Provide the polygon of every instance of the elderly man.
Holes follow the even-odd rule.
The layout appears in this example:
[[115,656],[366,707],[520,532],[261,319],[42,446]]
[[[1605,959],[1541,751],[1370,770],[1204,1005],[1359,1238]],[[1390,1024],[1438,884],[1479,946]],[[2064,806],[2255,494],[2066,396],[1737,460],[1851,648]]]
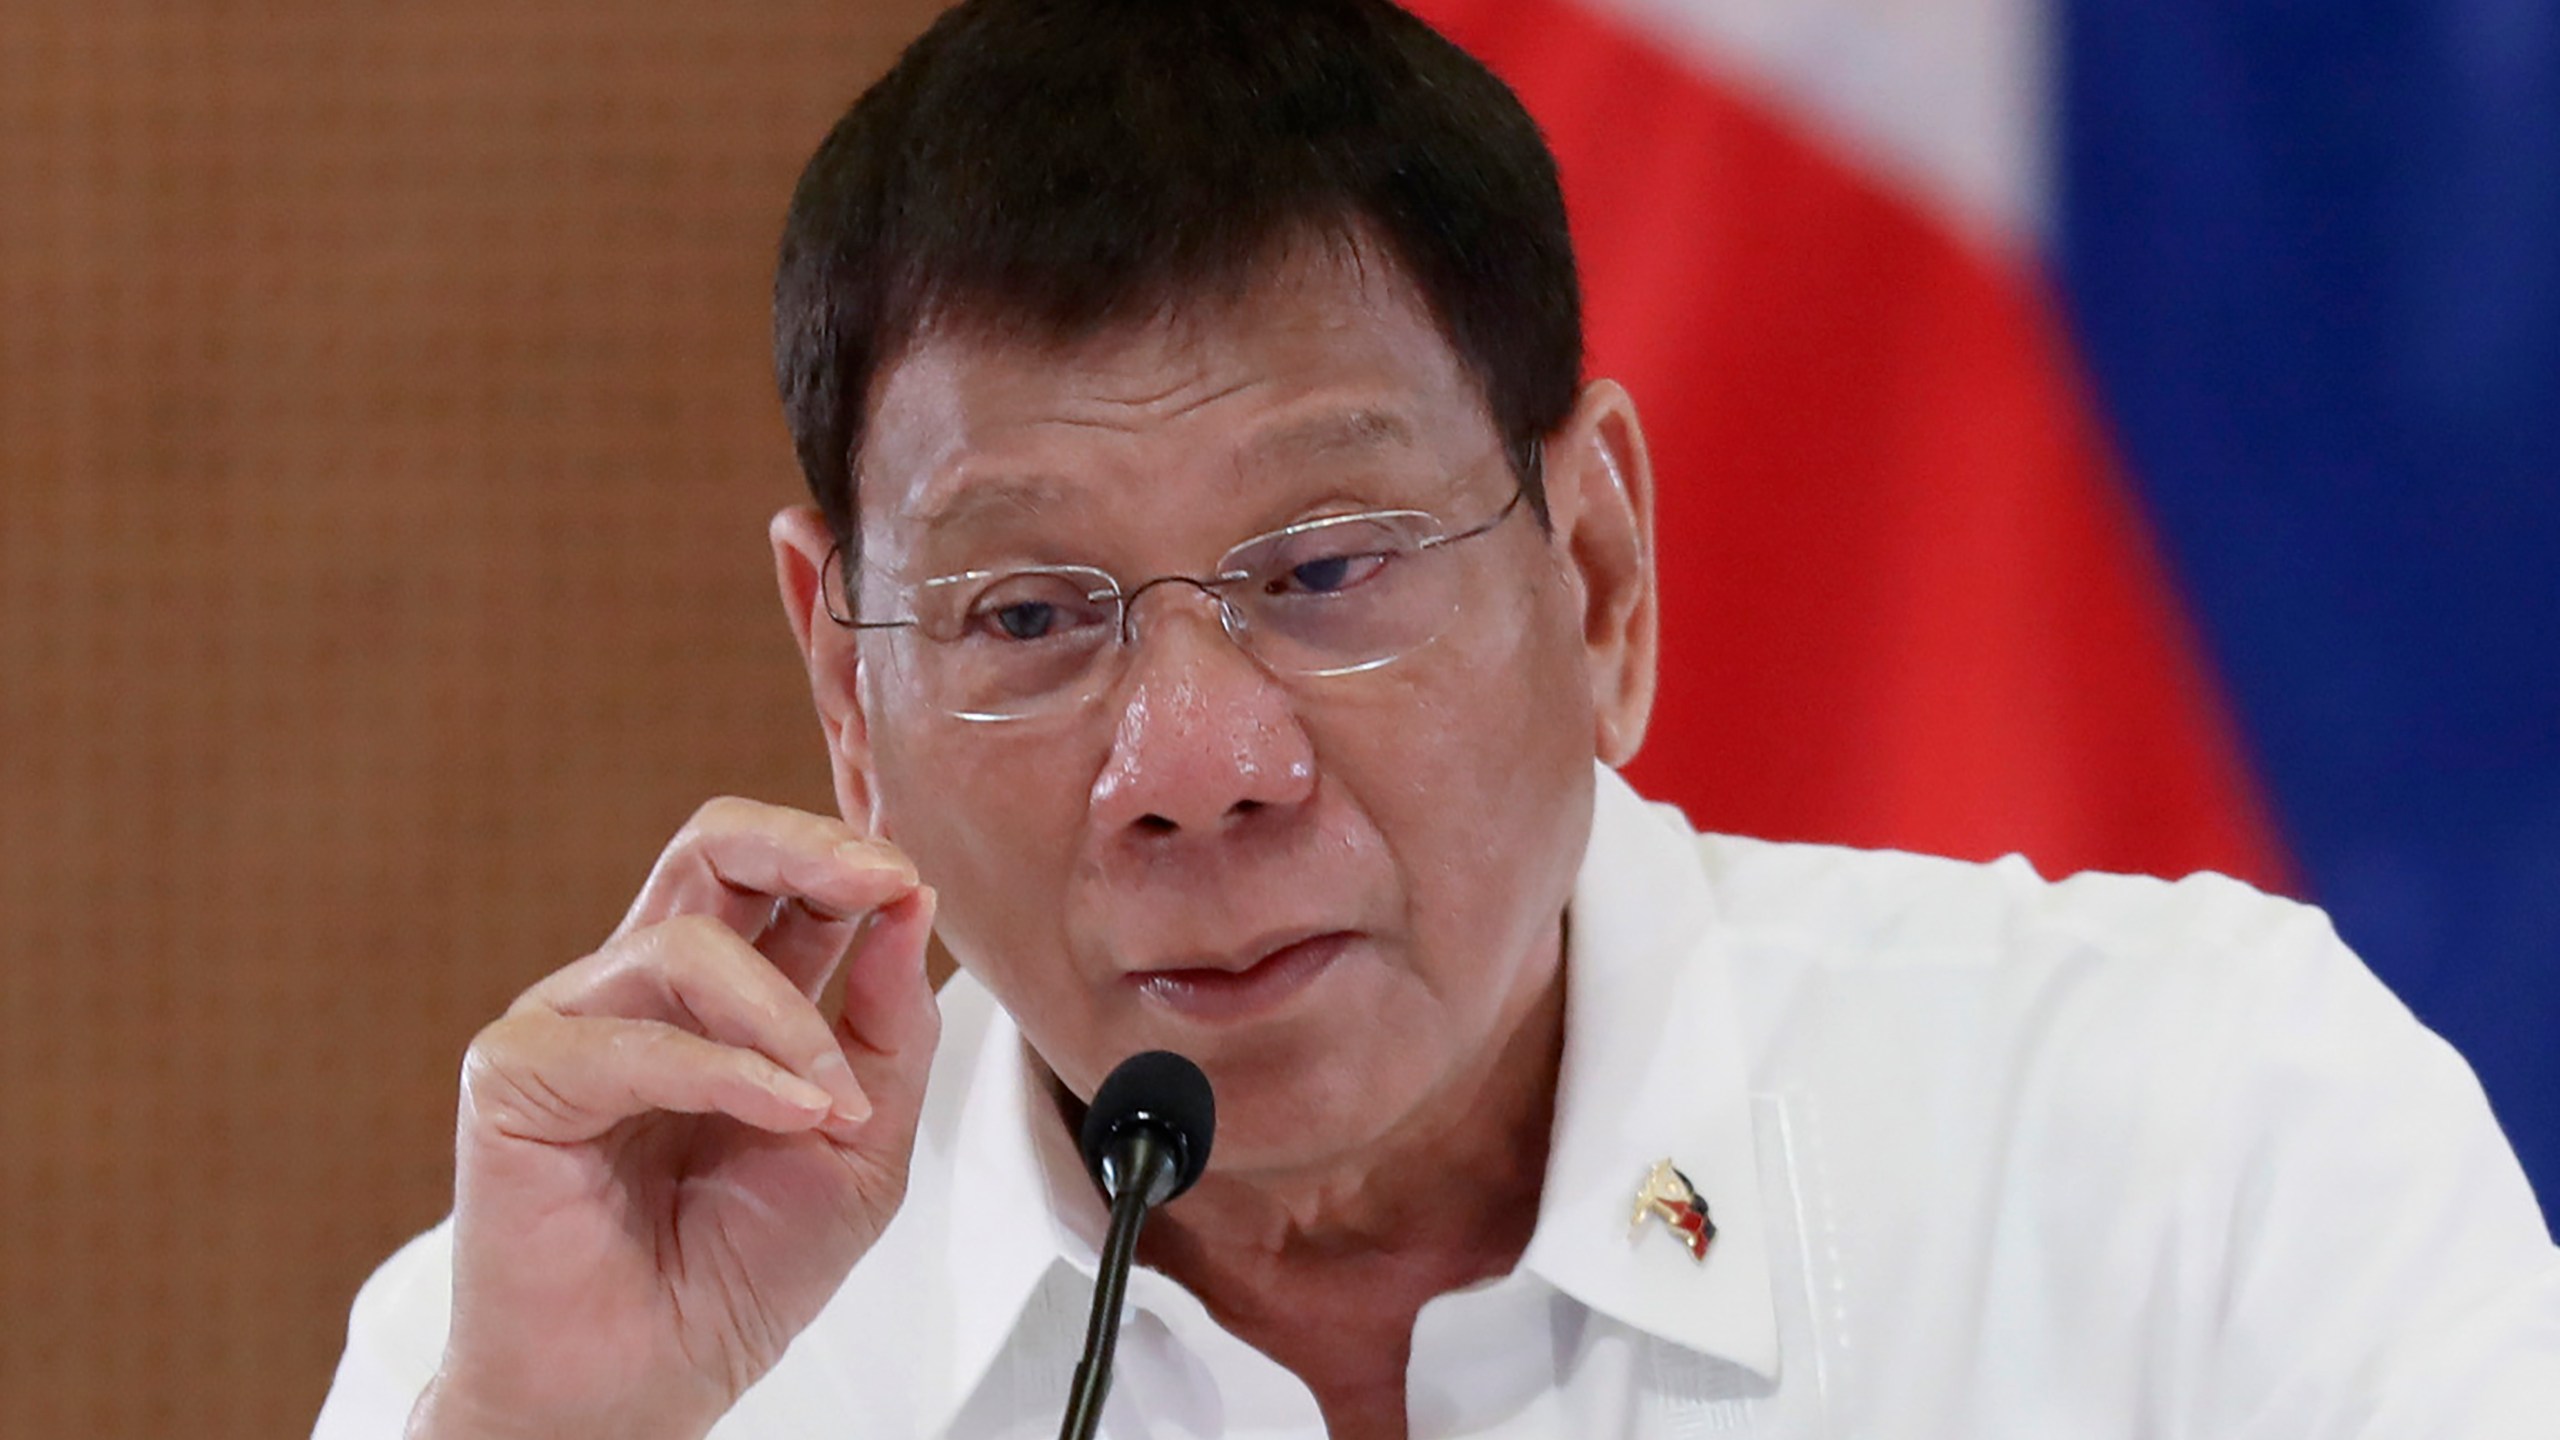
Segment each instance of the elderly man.
[[[1146,1233],[1104,1433],[1135,1435],[2381,1436],[2546,1434],[2560,1407],[2560,1267],[2532,1197],[2465,1067],[2390,1000],[2311,912],[2209,876],[2173,885],[1699,836],[1614,778],[1646,731],[1655,652],[1648,458],[1626,393],[1582,376],[1575,275],[1553,167],[1530,121],[1491,75],[1383,0],[970,0],[936,26],[825,140],[794,198],[776,293],[778,377],[815,504],[776,517],[772,552],[825,734],[843,820],[718,800],[679,834],[606,945],[537,985],[475,1040],[465,1066],[455,1213],[368,1284],[320,1436],[1045,1436],[1066,1394],[1103,1220],[1069,1130],[1103,1076],[1134,1051],[1180,1050],[1215,1081],[1221,1120],[1210,1172]],[[962,968],[937,1001],[924,976],[929,930]]]

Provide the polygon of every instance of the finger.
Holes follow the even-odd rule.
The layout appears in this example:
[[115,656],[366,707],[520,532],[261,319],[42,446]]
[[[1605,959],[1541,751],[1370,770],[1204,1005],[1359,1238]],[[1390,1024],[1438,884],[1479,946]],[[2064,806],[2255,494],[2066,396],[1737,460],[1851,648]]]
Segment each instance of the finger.
[[865,915],[841,915],[818,908],[798,896],[781,896],[771,901],[763,925],[751,942],[800,993],[813,1002],[825,988],[860,929]]
[[483,1126],[501,1136],[546,1144],[574,1144],[592,1140],[628,1119],[656,1112],[727,1115],[755,1128],[780,1133],[808,1130],[826,1121],[832,1105],[826,1092],[755,1051],[719,1043],[663,1022],[619,1017],[574,1016],[537,1010],[509,1014],[483,1031],[471,1047],[464,1068],[464,1126]]
[[575,966],[529,991],[526,1002],[569,1015],[645,1019],[672,1024],[724,1045],[751,1049],[828,1092],[838,1119],[859,1123],[873,1108],[815,1004],[761,955],[719,921],[703,915],[681,915],[609,943],[594,965]]
[[841,1010],[834,1027],[843,1052],[877,1112],[890,1122],[855,1128],[831,1120],[824,1132],[835,1142],[885,1148],[879,1158],[893,1165],[904,1165],[900,1150],[911,1142],[940,1028],[940,1010],[925,971],[924,954],[935,914],[936,893],[928,886],[877,911],[848,964]]
[[755,938],[771,921],[771,899],[787,896],[805,901],[814,916],[856,917],[912,889],[917,881],[912,863],[893,846],[864,836],[839,819],[733,797],[708,801],[684,826],[662,854],[623,924],[633,930],[682,913],[714,914],[743,936]]
[[846,978],[840,1030],[858,1051],[883,1058],[905,1055],[920,1047],[929,1049],[939,1032],[939,1009],[926,974],[924,957],[938,903],[938,894],[927,885],[877,911],[861,939]]

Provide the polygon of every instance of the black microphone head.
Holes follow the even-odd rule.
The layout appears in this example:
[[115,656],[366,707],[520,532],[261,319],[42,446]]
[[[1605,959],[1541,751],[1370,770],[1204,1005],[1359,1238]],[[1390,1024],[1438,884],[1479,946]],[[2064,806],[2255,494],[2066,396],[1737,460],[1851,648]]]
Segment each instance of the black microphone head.
[[1188,1190],[1206,1168],[1215,1129],[1214,1097],[1207,1077],[1193,1061],[1170,1051],[1151,1051],[1132,1056],[1117,1066],[1099,1088],[1081,1126],[1080,1147],[1086,1165],[1108,1197],[1113,1183],[1105,1174],[1105,1162],[1117,1138],[1141,1124],[1156,1129],[1175,1153],[1177,1164],[1173,1186],[1163,1199],[1168,1200]]

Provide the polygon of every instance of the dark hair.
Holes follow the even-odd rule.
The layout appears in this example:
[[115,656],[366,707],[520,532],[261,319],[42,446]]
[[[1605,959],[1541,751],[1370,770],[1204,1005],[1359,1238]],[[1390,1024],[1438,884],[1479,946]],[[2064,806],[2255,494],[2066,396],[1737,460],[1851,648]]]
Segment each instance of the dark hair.
[[940,18],[833,128],[800,177],[783,235],[774,298],[776,377],[801,468],[851,566],[856,462],[875,380],[921,332],[960,323],[1065,342],[1205,296],[1238,293],[1282,245],[1309,236],[1380,246],[1417,287],[1458,358],[1477,383],[1537,515],[1545,516],[1534,451],[1570,414],[1583,363],[1579,291],[1554,160],[1516,96],[1477,61],[1386,0],[968,0]]

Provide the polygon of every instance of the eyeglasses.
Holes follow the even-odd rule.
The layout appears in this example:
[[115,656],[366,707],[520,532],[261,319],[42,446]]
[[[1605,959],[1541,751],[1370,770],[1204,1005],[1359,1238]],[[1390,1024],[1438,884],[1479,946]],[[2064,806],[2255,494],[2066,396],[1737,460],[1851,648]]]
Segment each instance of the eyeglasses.
[[[1248,655],[1277,675],[1323,677],[1374,670],[1419,649],[1443,634],[1461,607],[1461,575],[1448,561],[1449,548],[1494,529],[1519,508],[1527,491],[1520,487],[1491,519],[1455,533],[1430,512],[1397,509],[1316,518],[1254,537],[1228,550],[1208,577],[1166,574],[1125,589],[1110,572],[1082,565],[963,571],[922,581],[907,595],[908,616],[859,620],[827,596],[827,614],[841,626],[888,635],[893,664],[926,703],[965,721],[1006,721],[1076,707],[1106,690],[1135,634],[1133,607],[1146,592],[1167,584],[1191,585],[1217,602],[1224,631]],[[838,555],[831,551],[826,570],[838,572]]]

